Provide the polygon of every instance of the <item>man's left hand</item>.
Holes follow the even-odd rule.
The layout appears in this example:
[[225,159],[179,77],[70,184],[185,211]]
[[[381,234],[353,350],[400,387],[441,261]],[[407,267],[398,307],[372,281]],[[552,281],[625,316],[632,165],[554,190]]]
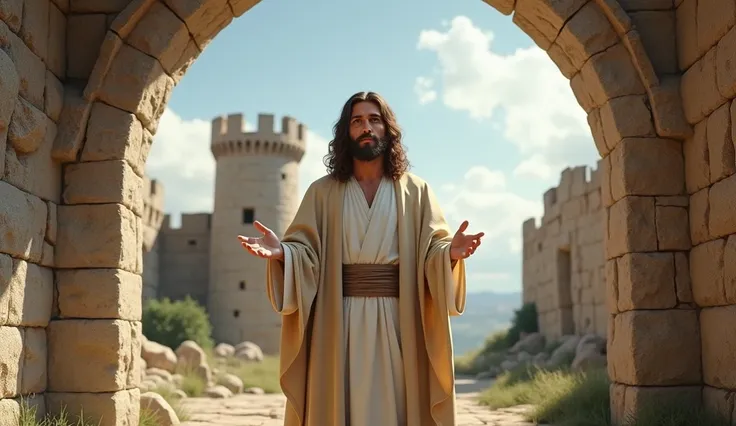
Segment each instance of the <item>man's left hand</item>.
[[465,230],[468,228],[469,222],[465,220],[460,226],[452,239],[450,251],[450,258],[454,261],[467,258],[474,253],[481,242],[481,238],[485,235],[483,232],[469,235],[465,234]]

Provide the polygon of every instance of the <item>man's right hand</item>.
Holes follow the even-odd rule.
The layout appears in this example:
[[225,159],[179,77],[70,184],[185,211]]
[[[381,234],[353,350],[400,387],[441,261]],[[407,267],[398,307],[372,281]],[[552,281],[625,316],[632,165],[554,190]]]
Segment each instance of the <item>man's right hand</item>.
[[250,253],[255,256],[267,259],[283,260],[283,250],[279,239],[274,232],[258,221],[254,221],[255,228],[264,235],[261,237],[248,237],[240,235],[239,234],[238,239],[243,247]]

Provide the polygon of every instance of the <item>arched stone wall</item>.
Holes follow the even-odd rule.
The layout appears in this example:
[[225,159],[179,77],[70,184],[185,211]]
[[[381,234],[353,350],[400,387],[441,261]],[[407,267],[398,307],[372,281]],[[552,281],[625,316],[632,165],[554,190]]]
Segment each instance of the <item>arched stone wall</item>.
[[[0,356],[11,372],[0,379],[0,417],[17,411],[16,395],[45,392],[34,400],[54,413],[63,402],[72,413],[84,405],[86,415],[103,417],[103,425],[136,425],[138,413],[138,370],[136,353],[140,350],[142,205],[140,195],[144,165],[157,124],[172,90],[192,62],[221,29],[253,6],[257,0],[16,0],[0,5],[0,119],[7,134],[0,144],[0,232],[0,300],[0,332],[0,340],[11,344]],[[609,297],[609,372],[612,379],[612,405],[616,419],[646,399],[670,392],[686,392],[699,401],[704,378],[711,387],[736,389],[736,384],[716,374],[728,355],[718,352],[716,334],[702,333],[707,355],[701,356],[701,325],[695,303],[719,305],[735,302],[732,292],[716,291],[708,282],[731,283],[736,273],[724,268],[723,253],[733,248],[736,224],[728,217],[736,191],[723,128],[726,100],[734,97],[731,62],[716,63],[713,45],[734,23],[694,26],[695,0],[677,1],[677,16],[671,0],[485,0],[513,20],[556,62],[586,112],[603,165],[603,202],[608,212],[606,248]],[[734,319],[732,310],[714,308],[703,321]],[[733,58],[736,45],[732,34],[721,49]],[[691,42],[695,32],[707,26],[710,33]],[[697,246],[690,260],[691,233]],[[712,110],[715,124],[703,124]],[[681,83],[686,101],[684,113],[680,93]],[[684,42],[676,45],[676,28]],[[23,300],[38,300],[40,305],[25,304]],[[721,163],[717,176],[710,171]],[[702,13],[719,17],[719,11]]]

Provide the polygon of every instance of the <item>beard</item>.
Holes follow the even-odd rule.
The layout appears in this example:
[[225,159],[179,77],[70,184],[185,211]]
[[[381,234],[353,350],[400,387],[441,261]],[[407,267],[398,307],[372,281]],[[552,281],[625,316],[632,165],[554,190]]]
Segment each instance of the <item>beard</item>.
[[[385,153],[388,147],[388,139],[384,138],[380,139],[375,136],[361,136],[361,138],[357,140],[350,138],[350,152],[355,160],[367,162],[374,160]],[[374,143],[361,146],[361,142],[369,138]]]

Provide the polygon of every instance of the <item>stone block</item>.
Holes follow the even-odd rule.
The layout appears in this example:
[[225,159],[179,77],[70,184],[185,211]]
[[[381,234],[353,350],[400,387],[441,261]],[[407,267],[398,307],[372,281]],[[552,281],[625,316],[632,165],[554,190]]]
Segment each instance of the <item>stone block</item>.
[[600,107],[613,98],[630,95],[645,95],[645,90],[638,73],[631,61],[630,55],[624,45],[619,43],[602,52],[591,57],[582,67],[580,73],[585,82],[595,106]]
[[16,99],[16,103],[8,131],[8,142],[15,151],[19,154],[30,154],[36,151],[41,145],[46,135],[48,120],[42,109],[37,108],[20,97]]
[[128,163],[123,160],[109,160],[103,161],[85,162],[70,164],[65,169],[63,197],[64,203],[68,205],[79,204],[104,204],[117,203],[122,204],[138,215],[143,215],[143,204],[142,189],[143,179],[135,173]]
[[558,43],[553,43],[547,51],[548,56],[549,56],[564,76],[569,79],[573,78],[576,74],[578,70],[572,63],[571,60],[562,48]]
[[22,358],[21,391],[22,395],[37,394],[41,394],[46,390],[47,378],[47,345],[46,332],[44,328],[30,327],[23,329],[23,347]]
[[626,33],[622,38],[623,43],[630,54],[631,60],[641,79],[643,84],[648,90],[650,97],[654,93],[653,89],[659,86],[660,82],[649,55],[646,49],[647,47],[642,39],[642,35],[636,27]]
[[606,305],[608,312],[613,314],[618,313],[618,276],[617,259],[611,259],[606,262],[605,267],[606,298]]
[[83,318],[102,319],[111,318],[135,321],[141,320],[142,308],[141,304],[142,290],[142,279],[140,275],[121,270],[111,269],[77,269],[58,271],[56,278],[60,316],[64,318]]
[[48,349],[50,354],[48,366],[48,390],[52,392],[114,392],[128,388],[129,372],[134,366],[134,359],[140,355],[140,346],[138,330],[132,322],[121,320],[100,320],[69,319],[52,321],[48,327]]
[[90,423],[99,426],[129,426],[138,425],[140,420],[140,389],[131,389],[117,392],[97,393],[66,393],[46,392],[46,399],[47,410],[49,414],[57,416],[65,412],[69,418],[75,419],[82,414]]
[[723,305],[727,304],[726,295],[724,285],[724,257],[725,239],[718,239],[694,246],[690,253],[690,269],[692,281],[692,286],[693,300],[701,307],[706,307]]
[[685,116],[686,120],[692,125],[704,119],[727,99],[720,94],[718,88],[716,74],[716,49],[714,48],[709,51],[686,71],[684,73],[681,80],[681,91]]
[[49,7],[48,42],[48,49],[46,63],[49,71],[53,73],[57,79],[62,80],[66,79],[66,47],[67,19],[64,11],[55,4],[53,2]]
[[39,265],[49,268],[55,267],[55,247],[52,245],[45,241],[42,254],[42,258]]
[[69,15],[67,19],[67,29],[68,27],[66,50],[67,74],[68,78],[73,78],[86,80],[90,75],[100,52],[100,47],[107,31],[106,15],[100,13],[96,14],[79,14]]
[[44,100],[45,78],[46,68],[43,60],[34,54],[19,37],[12,33],[5,23],[0,20],[0,47],[12,60],[15,66],[17,74],[20,80],[19,88],[19,92],[22,97],[39,109],[43,109],[44,105]]
[[50,244],[55,244],[58,226],[57,225],[57,211],[56,204],[52,202],[47,202],[47,207],[48,211],[47,218],[47,222],[45,238]]
[[736,363],[736,327],[726,325],[736,323],[736,306],[715,307],[702,309],[700,313],[700,320],[702,344],[702,359],[703,379],[706,384],[715,387],[725,389],[736,389],[736,371],[733,367]]
[[701,401],[701,386],[676,386],[658,387],[629,386],[621,384],[612,383],[610,387],[611,425],[622,425],[629,424],[631,418],[654,407],[671,406],[676,405],[681,406],[685,404],[694,408],[700,407]]
[[64,87],[57,77],[49,70],[46,74],[45,105],[44,111],[48,117],[52,119],[54,122],[58,122],[63,105],[63,97]]
[[678,303],[693,303],[693,298],[691,280],[689,265],[689,259],[688,254],[679,252],[681,253],[674,253],[675,264],[676,290]]
[[157,60],[128,45],[122,45],[112,63],[110,69],[104,78],[104,82],[98,93],[99,98],[106,103],[134,114],[149,131],[155,132],[160,118],[173,88],[174,82],[165,72]]
[[[0,371],[4,372],[0,376],[0,398],[9,398],[18,395],[21,389],[21,382],[23,343],[22,332],[22,328],[14,327],[0,326],[0,342],[3,342],[3,349],[0,353]],[[3,414],[1,410],[0,414]]]
[[710,188],[706,187],[690,196],[689,222],[691,241],[694,246],[702,243],[711,239],[708,225],[709,217],[709,196]]
[[555,40],[555,44],[559,45],[571,62],[572,66],[578,71],[590,57],[604,51],[618,42],[619,38],[596,2],[588,2],[579,9],[566,23]]
[[84,14],[89,14],[100,13],[104,14],[109,13],[117,13],[123,10],[130,4],[130,0],[70,0],[70,5],[69,10],[71,13]]
[[21,260],[13,259],[6,255],[0,255],[0,319],[0,325],[36,327],[44,327],[48,324],[51,314],[51,309],[53,294],[53,273],[51,269]]
[[707,143],[709,156],[710,176],[710,183],[716,182],[720,180],[736,173],[736,161],[734,151],[734,145],[731,136],[730,102],[722,105],[711,114],[707,120]]
[[636,309],[672,309],[678,304],[675,292],[675,267],[673,253],[628,253],[617,259],[618,311],[623,312]]
[[41,259],[42,250],[46,224],[46,206],[44,202],[35,196],[28,194],[5,182],[0,180],[0,200],[4,200],[0,205],[0,233],[3,237],[1,250],[15,257],[37,262]]
[[[673,140],[656,138],[625,138],[613,150],[610,155],[611,167],[611,191],[613,200],[617,201],[626,196],[634,195],[638,196],[677,195],[684,193],[684,183],[685,173],[682,155],[681,142]],[[655,163],[659,166],[655,168],[650,166]]]
[[680,71],[684,71],[691,67],[700,56],[699,54],[697,34],[697,0],[682,0],[681,4],[676,7],[676,27],[678,63]]
[[610,378],[616,382],[629,385],[652,386],[701,385],[701,370],[693,367],[701,364],[700,347],[700,329],[696,310],[671,309],[669,310],[647,310],[629,311],[617,314],[613,321],[613,329],[610,334],[608,349],[608,370]]
[[721,95],[725,98],[730,99],[736,97],[736,25],[718,42],[716,53],[716,77],[718,89]]
[[518,8],[512,16],[512,22],[518,26],[524,33],[528,35],[537,46],[543,50],[549,50],[552,44],[552,40],[547,37],[528,20],[518,12]]
[[0,5],[0,20],[6,23],[9,28],[16,34],[20,30],[22,21],[24,0],[5,0]]
[[204,49],[209,42],[223,29],[233,21],[233,11],[226,0],[215,0],[204,3],[192,2],[188,0],[164,0],[167,6],[173,10],[179,18],[185,22],[200,49]]
[[724,285],[727,301],[731,304],[736,303],[736,235],[731,235],[726,241],[724,249]]
[[683,142],[683,149],[685,168],[686,169],[685,178],[686,187],[689,194],[692,194],[706,187],[710,184],[710,165],[707,136],[707,119],[695,124],[693,128],[693,134]]
[[637,252],[648,252],[657,251],[657,242],[654,197],[647,197],[627,196],[618,201],[609,208],[608,241],[606,245],[608,259],[618,257],[626,253]]
[[675,17],[675,9],[669,9],[667,10],[642,10],[630,13],[629,15],[633,25],[641,35],[641,41],[648,57],[657,75],[662,75],[675,74],[679,72],[677,57]]
[[630,137],[647,137],[656,136],[651,116],[651,112],[647,105],[646,96],[630,95],[611,99],[600,108],[601,120],[605,139],[610,149],[614,149],[622,139]]
[[86,140],[82,154],[81,161],[87,162],[89,161],[126,160],[139,176],[144,176],[145,158],[142,153],[142,147],[144,140],[143,126],[133,114],[99,102],[95,102],[91,109],[90,117],[87,129]]
[[588,2],[585,0],[565,0],[557,2],[549,2],[542,0],[517,0],[514,16],[514,19],[521,18],[539,34],[537,37],[547,42],[539,45],[545,51],[555,39],[566,22]]
[[725,236],[731,234],[736,234],[736,173],[727,178],[713,184],[709,192],[709,211],[708,224],[710,236],[716,238]]
[[134,212],[119,204],[101,204],[99,205],[61,205],[57,207],[57,215],[59,227],[57,235],[56,254],[56,267],[61,268],[111,268],[135,271],[136,265],[137,251],[141,249],[137,245],[137,232]]
[[699,0],[697,3],[697,38],[698,50],[701,55],[717,44],[736,23],[736,5],[733,1],[727,0]]
[[33,53],[44,61],[46,61],[48,49],[49,33],[49,16],[50,0],[25,0],[21,29],[19,35],[23,41],[30,49]]
[[82,90],[72,86],[65,86],[63,108],[58,123],[58,128],[57,135],[54,141],[52,153],[53,158],[59,162],[64,163],[72,162],[77,160],[77,154],[82,145],[84,139],[86,126],[89,116],[91,105],[87,100],[82,97]]
[[162,3],[155,2],[141,19],[126,40],[133,47],[159,60],[165,71],[171,75],[187,47],[191,38],[188,29],[184,22]]
[[704,407],[706,410],[719,416],[725,419],[730,419],[733,411],[734,403],[734,394],[728,390],[715,388],[705,385],[707,386],[703,386],[702,395],[702,399]]
[[690,238],[689,221],[688,211],[686,207],[662,206],[655,206],[656,226],[658,245],[658,250],[689,250],[691,246]]
[[600,156],[605,157],[610,153],[610,149],[607,144],[604,135],[600,115],[600,110],[596,108],[592,110],[588,113],[587,119],[593,138],[596,147]]
[[171,69],[171,75],[176,85],[181,80],[186,72],[198,57],[201,52],[200,48],[194,40],[190,40],[180,58]]
[[5,180],[9,183],[44,200],[59,202],[61,182],[61,165],[52,159],[53,144],[57,133],[57,128],[54,122],[49,118],[44,116],[46,123],[46,132],[41,144],[34,153],[26,155],[18,155],[12,150],[6,151],[6,175]]

